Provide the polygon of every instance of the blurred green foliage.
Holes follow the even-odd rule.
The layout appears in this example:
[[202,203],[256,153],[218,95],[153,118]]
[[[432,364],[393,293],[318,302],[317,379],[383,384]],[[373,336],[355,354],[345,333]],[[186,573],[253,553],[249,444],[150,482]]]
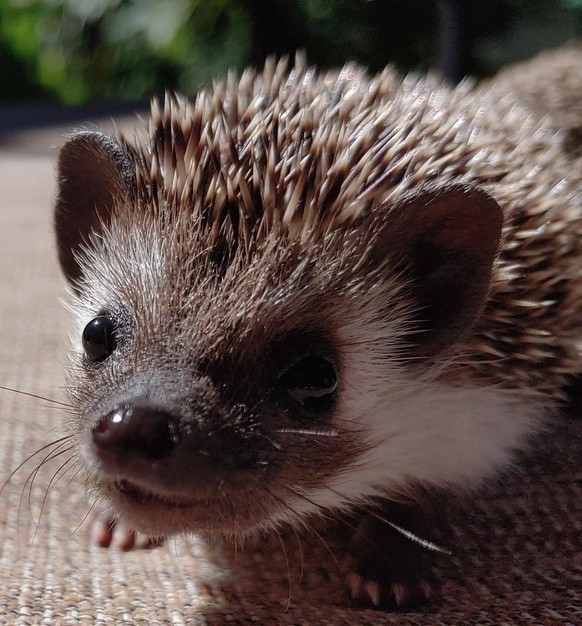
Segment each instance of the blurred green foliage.
[[[338,65],[347,59],[355,59],[374,70],[392,61],[404,69],[426,69],[437,60],[437,5],[450,0],[0,0],[0,100],[45,97],[73,104],[93,99],[138,99],[168,87],[189,93],[231,67],[240,68],[247,64],[260,65],[269,53],[291,53],[298,48],[306,49],[309,60],[322,66]],[[452,0],[462,11],[462,71],[482,75],[494,72],[501,64],[529,56],[542,47],[549,47],[582,35],[582,0]]]
[[30,81],[36,81],[68,103],[78,103],[93,98],[136,98],[167,85],[189,91],[223,69],[225,61],[230,65],[239,66],[248,58],[253,28],[243,4],[221,0],[215,1],[165,0],[0,0],[1,38],[24,64]]

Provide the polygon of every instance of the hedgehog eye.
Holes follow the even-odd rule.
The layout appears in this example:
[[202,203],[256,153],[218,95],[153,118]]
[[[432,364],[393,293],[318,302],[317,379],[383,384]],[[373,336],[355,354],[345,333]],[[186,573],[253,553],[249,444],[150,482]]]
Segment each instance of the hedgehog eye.
[[306,356],[285,371],[280,378],[280,383],[287,394],[302,406],[306,411],[314,413],[321,413],[330,409],[335,399],[337,386],[337,376],[334,366],[328,359],[318,356]]
[[84,329],[82,335],[82,341],[83,347],[88,358],[92,363],[97,363],[102,361],[109,357],[116,348],[116,329],[113,321],[108,316],[98,316],[88,323]]

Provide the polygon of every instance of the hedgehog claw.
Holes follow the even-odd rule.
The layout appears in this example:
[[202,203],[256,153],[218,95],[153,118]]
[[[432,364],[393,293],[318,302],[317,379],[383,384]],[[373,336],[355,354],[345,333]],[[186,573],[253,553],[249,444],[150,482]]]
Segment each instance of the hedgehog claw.
[[358,574],[354,572],[350,572],[346,577],[346,581],[350,592],[351,598],[354,600],[358,598],[363,584],[363,578]]
[[113,547],[124,551],[128,551],[136,549],[147,549],[155,547],[159,545],[163,542],[162,538],[154,537],[150,537],[129,528],[119,521],[108,511],[104,509],[97,509],[90,512],[83,522],[82,526],[88,529],[90,536],[91,543],[103,547]]
[[366,594],[373,606],[378,607],[381,602],[381,597],[379,584],[375,581],[367,581],[364,586]]
[[404,605],[408,595],[407,587],[401,583],[393,583],[391,586],[391,592],[397,606],[400,607]]

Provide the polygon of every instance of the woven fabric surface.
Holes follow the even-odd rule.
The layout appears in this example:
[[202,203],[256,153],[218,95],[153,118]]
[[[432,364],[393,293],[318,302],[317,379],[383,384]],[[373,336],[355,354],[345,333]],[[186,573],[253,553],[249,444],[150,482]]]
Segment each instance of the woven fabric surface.
[[[452,556],[437,559],[434,576],[442,583],[442,595],[430,609],[402,614],[349,608],[333,552],[314,534],[303,537],[300,550],[297,536],[268,536],[236,553],[231,546],[208,545],[194,538],[173,540],[156,549],[127,552],[90,546],[86,532],[78,527],[89,507],[73,467],[66,466],[60,480],[51,480],[68,455],[63,455],[35,475],[34,469],[47,453],[38,454],[12,477],[0,496],[0,625],[96,625],[312,624],[349,625],[402,624],[437,625],[582,624],[582,420],[556,417],[555,432],[540,439],[536,452],[523,459],[515,471],[481,490],[478,495],[453,504],[435,533],[438,541],[452,551]],[[63,364],[68,342],[69,315],[59,301],[64,292],[55,257],[50,220],[54,183],[54,154],[32,143],[0,149],[0,385],[63,401]],[[61,435],[68,413],[49,402],[0,390],[0,482],[30,454]]]

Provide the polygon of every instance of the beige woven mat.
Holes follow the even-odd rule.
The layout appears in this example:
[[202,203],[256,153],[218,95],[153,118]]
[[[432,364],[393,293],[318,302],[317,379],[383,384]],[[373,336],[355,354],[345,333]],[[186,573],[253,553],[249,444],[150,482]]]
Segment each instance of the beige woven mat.
[[[347,608],[335,562],[316,537],[306,540],[301,557],[295,536],[284,543],[290,572],[278,537],[270,537],[233,558],[232,550],[188,540],[173,541],[155,550],[127,553],[90,546],[83,530],[75,531],[88,506],[72,471],[57,483],[41,506],[58,463],[39,473],[30,494],[24,484],[36,465],[32,462],[18,472],[0,497],[0,625],[100,625],[291,624],[419,624],[423,625],[582,624],[582,421],[557,420],[557,434],[544,440],[545,451],[511,478],[500,480],[472,503],[468,502],[451,512],[439,533],[440,541],[452,549],[455,555],[441,560],[435,575],[444,583],[443,598],[430,611],[395,614]],[[50,223],[54,156],[32,143],[0,151],[0,384],[59,399],[63,379],[61,365],[67,343],[68,317],[57,298],[64,292],[54,257]],[[42,401],[0,391],[0,478],[4,478],[25,456],[58,436],[65,414]]]

